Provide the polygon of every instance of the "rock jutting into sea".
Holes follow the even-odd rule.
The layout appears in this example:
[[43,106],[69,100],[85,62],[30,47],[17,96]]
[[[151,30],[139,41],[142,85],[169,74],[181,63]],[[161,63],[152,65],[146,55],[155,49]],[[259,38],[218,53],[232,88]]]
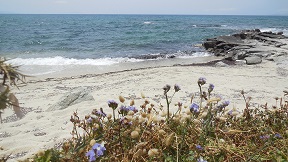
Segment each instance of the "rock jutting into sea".
[[262,32],[258,29],[253,30],[245,30],[235,34],[227,36],[221,36],[214,38],[207,39],[203,44],[203,46],[207,51],[212,53],[216,56],[224,56],[226,60],[234,61],[239,60],[245,60],[248,65],[261,63],[263,59],[270,60],[268,61],[273,61],[277,58],[281,56],[288,56],[288,37],[282,34],[284,33],[282,32],[275,33],[271,32]]

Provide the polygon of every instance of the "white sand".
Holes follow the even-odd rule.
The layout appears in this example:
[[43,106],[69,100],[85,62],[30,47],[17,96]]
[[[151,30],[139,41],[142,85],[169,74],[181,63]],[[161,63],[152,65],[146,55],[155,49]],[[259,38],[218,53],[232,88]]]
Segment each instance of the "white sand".
[[[70,133],[72,126],[69,120],[72,113],[77,110],[82,117],[93,109],[102,107],[105,112],[111,112],[107,105],[107,101],[111,99],[118,101],[118,96],[121,95],[128,97],[135,98],[137,107],[144,102],[140,95],[142,91],[153,103],[163,95],[163,86],[169,84],[172,86],[176,83],[181,86],[181,91],[176,94],[173,103],[180,101],[189,106],[189,102],[191,94],[198,94],[198,88],[197,81],[199,77],[206,77],[208,83],[213,83],[215,87],[214,93],[222,95],[224,99],[230,101],[229,109],[236,107],[240,109],[244,109],[244,102],[240,93],[241,89],[245,91],[247,96],[251,96],[253,103],[265,104],[267,101],[270,106],[275,103],[274,97],[283,97],[283,90],[288,90],[288,68],[286,63],[264,61],[262,64],[254,65],[250,66],[246,65],[240,65],[225,67],[197,66],[175,66],[126,71],[107,74],[89,75],[85,77],[76,77],[63,79],[59,78],[44,81],[34,82],[28,82],[28,84],[20,87],[20,90],[14,90],[15,94],[18,98],[22,106],[31,110],[23,119],[0,124],[0,147],[4,148],[0,152],[0,156],[12,154],[12,158],[23,153],[18,159],[24,159],[29,157],[38,150],[50,148],[64,139],[71,137]],[[85,101],[62,110],[46,111],[49,107],[57,102],[66,93],[72,92],[78,87],[88,88],[96,101]],[[2,115],[3,119],[11,116],[14,113],[9,109]],[[164,106],[165,104],[162,98],[160,101]],[[14,158],[7,161],[14,161],[18,158]],[[205,89],[209,86],[206,84]],[[34,80],[38,78],[30,78]]]

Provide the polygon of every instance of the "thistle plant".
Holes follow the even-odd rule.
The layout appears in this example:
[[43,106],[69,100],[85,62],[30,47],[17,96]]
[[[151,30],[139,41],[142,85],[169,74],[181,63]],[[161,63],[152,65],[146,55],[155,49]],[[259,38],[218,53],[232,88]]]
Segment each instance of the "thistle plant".
[[[123,96],[119,96],[120,104],[113,100],[109,100],[107,109],[112,108],[113,116],[104,112],[105,108],[95,109],[83,119],[79,117],[77,111],[72,115],[70,120],[74,126],[71,133],[72,137],[70,140],[64,141],[60,150],[53,149],[45,151],[45,154],[35,156],[34,161],[127,161],[136,162],[141,161],[180,161],[187,162],[193,161],[197,162],[218,161],[288,161],[287,152],[288,154],[288,104],[287,95],[278,98],[276,108],[269,108],[268,103],[263,107],[252,107],[249,103],[253,98],[243,97],[246,103],[243,113],[234,107],[230,108],[230,102],[215,96],[214,91],[215,86],[211,83],[206,87],[206,79],[199,77],[198,84],[200,92],[200,98],[193,98],[191,105],[183,105],[181,101],[171,104],[175,93],[181,89],[176,83],[173,94],[169,97],[171,86],[167,85],[163,87],[167,111],[168,114],[162,112],[164,107],[161,103],[153,104],[142,93],[143,104],[136,105],[133,99],[128,106]],[[173,111],[172,106],[174,105],[179,108]]]

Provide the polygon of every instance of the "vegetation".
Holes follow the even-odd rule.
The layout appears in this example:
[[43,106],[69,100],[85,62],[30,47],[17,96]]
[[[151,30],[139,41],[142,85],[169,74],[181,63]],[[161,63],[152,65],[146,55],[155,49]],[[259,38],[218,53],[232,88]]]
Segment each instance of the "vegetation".
[[0,120],[2,124],[2,120],[1,115],[3,113],[5,109],[11,106],[12,106],[14,111],[17,116],[17,117],[22,118],[23,116],[23,114],[20,109],[19,105],[18,100],[13,93],[10,93],[10,86],[16,86],[17,88],[16,81],[20,80],[20,81],[24,82],[25,76],[25,75],[19,72],[19,66],[14,66],[10,64],[7,64],[5,59],[0,57],[0,75],[2,80],[2,84],[0,84]]
[[73,124],[72,135],[71,139],[63,142],[61,149],[50,149],[36,154],[30,161],[109,161],[139,162],[140,161],[167,161],[165,162],[192,161],[202,162],[209,161],[275,161],[280,162],[288,161],[288,110],[287,91],[284,91],[284,96],[276,98],[276,105],[270,108],[267,104],[261,107],[254,107],[250,106],[251,98],[245,96],[244,90],[241,93],[245,102],[244,111],[241,112],[235,108],[231,109],[226,109],[230,101],[224,101],[219,97],[213,96],[214,85],[210,84],[207,86],[205,78],[199,78],[198,82],[200,98],[191,97],[191,102],[189,106],[185,106],[180,102],[176,102],[177,111],[173,112],[169,109],[173,106],[172,101],[174,94],[181,90],[180,85],[175,85],[173,91],[170,85],[166,85],[163,89],[164,93],[162,97],[166,99],[166,105],[154,105],[142,94],[143,104],[136,106],[133,100],[128,103],[123,96],[119,96],[119,103],[113,100],[108,100],[108,105],[112,110],[113,114],[106,114],[102,108],[95,109],[82,120],[75,111],[70,120]]

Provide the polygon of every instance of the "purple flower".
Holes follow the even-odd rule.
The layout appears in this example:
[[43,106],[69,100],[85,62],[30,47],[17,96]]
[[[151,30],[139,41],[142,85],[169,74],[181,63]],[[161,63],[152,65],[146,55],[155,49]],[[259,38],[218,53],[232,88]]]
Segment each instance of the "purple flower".
[[90,117],[85,121],[88,123],[92,123],[93,119]]
[[[230,104],[230,101],[223,101],[225,102],[221,102],[223,103],[217,106],[217,107],[219,110],[220,111],[221,111],[225,108]],[[232,112],[232,110],[227,113],[230,115],[232,115],[233,110]]]
[[228,113],[228,115],[232,115],[233,111],[234,110],[230,110]]
[[174,87],[175,92],[177,92],[181,90],[180,86],[177,84],[175,84]]
[[201,145],[196,145],[196,149],[200,150],[204,150],[203,149]]
[[167,84],[163,87],[164,93],[165,96],[169,90],[170,90],[171,86]]
[[120,113],[122,114],[126,114],[130,111],[133,111],[134,113],[138,112],[138,111],[135,106],[121,106],[120,109]]
[[201,76],[198,80],[198,84],[199,86],[202,85],[206,84],[206,78],[202,77]]
[[101,111],[97,110],[96,113],[97,116],[102,117],[106,117],[107,116],[106,113],[105,113]]
[[192,112],[197,113],[199,112],[199,106],[197,104],[193,103],[189,108],[190,108],[190,112],[194,113]]
[[273,136],[276,138],[282,138],[282,136],[278,133],[277,133]]
[[129,106],[127,107],[128,111],[133,111],[134,113],[138,112],[138,111],[135,106]]
[[126,117],[121,117],[120,119],[120,123],[125,126],[129,126],[133,124],[131,120],[130,122]]
[[208,92],[211,93],[214,89],[214,85],[213,84],[209,84]]
[[108,102],[108,106],[114,110],[118,107],[118,103],[117,102],[113,100],[109,100]]
[[259,139],[266,140],[270,138],[270,135],[264,135],[259,137],[261,138]]
[[86,155],[89,159],[89,162],[97,161],[96,160],[96,155],[94,150],[89,150],[86,154]]
[[206,162],[208,161],[204,160],[201,156],[198,160],[197,158],[197,162]]
[[97,157],[101,156],[105,153],[103,152],[107,149],[105,147],[98,143],[95,143],[92,147],[92,148],[96,153]]
[[230,101],[225,101],[221,104],[225,107],[227,107],[230,103]]

